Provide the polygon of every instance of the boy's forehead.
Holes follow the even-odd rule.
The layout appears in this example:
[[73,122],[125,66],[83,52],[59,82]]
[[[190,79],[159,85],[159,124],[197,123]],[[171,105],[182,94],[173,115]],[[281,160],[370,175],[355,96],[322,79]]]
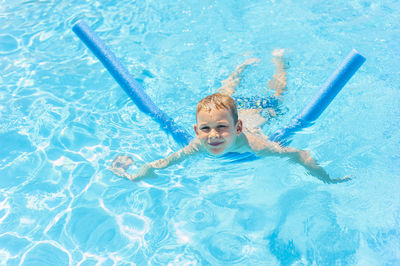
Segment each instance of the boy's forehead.
[[216,106],[211,108],[209,107],[204,107],[199,109],[197,113],[197,114],[202,113],[209,113],[207,114],[214,113],[230,113],[230,109],[229,108],[219,107]]
[[197,120],[202,119],[213,119],[211,120],[226,119],[233,120],[232,114],[231,114],[230,110],[229,110],[225,108],[219,108],[217,109],[202,109],[198,111],[196,116]]

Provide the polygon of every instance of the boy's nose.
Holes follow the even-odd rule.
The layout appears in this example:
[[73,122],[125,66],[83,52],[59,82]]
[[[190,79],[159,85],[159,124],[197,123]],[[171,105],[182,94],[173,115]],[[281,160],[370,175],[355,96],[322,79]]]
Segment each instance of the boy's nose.
[[214,129],[213,128],[210,132],[210,135],[208,136],[213,137],[218,137],[219,136],[218,132]]

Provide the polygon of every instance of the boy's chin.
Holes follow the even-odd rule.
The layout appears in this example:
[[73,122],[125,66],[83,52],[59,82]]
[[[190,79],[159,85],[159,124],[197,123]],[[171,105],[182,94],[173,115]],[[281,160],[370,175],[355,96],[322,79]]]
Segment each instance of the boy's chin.
[[217,156],[221,156],[227,153],[227,151],[223,149],[219,150],[208,150],[208,152],[210,155]]

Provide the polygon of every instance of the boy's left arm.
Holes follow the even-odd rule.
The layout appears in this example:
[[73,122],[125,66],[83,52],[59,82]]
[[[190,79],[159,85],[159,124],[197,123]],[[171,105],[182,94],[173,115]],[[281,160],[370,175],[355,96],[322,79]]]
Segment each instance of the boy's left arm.
[[327,172],[320,166],[319,166],[314,158],[312,158],[309,151],[305,151],[290,147],[284,147],[277,143],[266,140],[265,141],[257,152],[257,155],[262,156],[276,156],[285,157],[296,163],[301,164],[308,172],[310,174],[326,183],[339,183],[347,181],[351,178],[348,177],[340,178],[331,178]]

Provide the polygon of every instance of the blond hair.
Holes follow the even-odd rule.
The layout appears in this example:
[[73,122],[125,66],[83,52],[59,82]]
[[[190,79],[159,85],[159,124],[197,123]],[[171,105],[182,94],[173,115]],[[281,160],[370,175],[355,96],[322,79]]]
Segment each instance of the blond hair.
[[215,93],[213,94],[208,96],[199,101],[197,105],[196,115],[196,119],[197,119],[197,115],[200,111],[205,110],[209,112],[212,110],[226,110],[230,111],[234,122],[236,124],[238,120],[238,116],[237,107],[235,102],[233,98],[227,95],[219,93]]

